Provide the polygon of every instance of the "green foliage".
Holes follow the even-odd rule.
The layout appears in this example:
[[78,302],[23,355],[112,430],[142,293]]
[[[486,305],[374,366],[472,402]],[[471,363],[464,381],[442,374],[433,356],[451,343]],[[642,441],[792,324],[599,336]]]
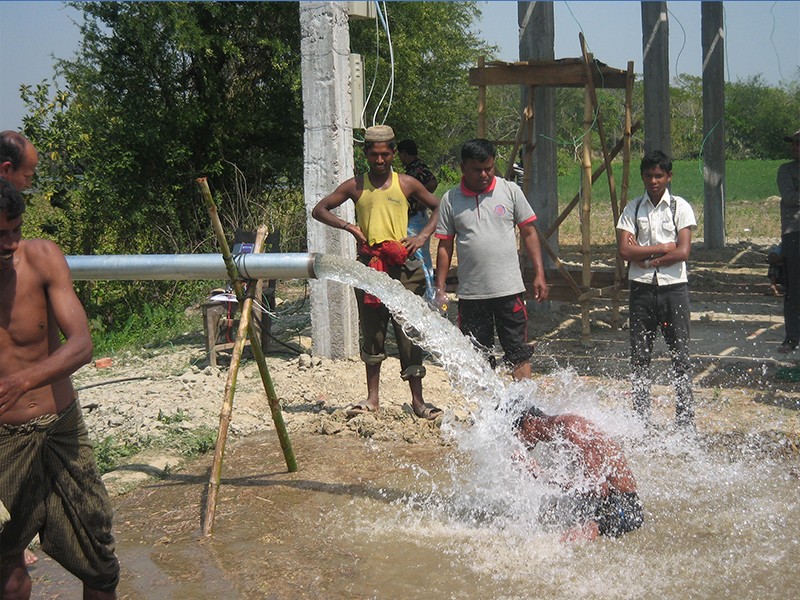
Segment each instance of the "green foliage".
[[216,444],[217,430],[206,426],[202,426],[197,428],[189,430],[179,429],[170,429],[165,436],[157,441],[153,440],[151,443],[155,446],[168,448],[177,450],[185,457],[190,458],[204,454],[214,449]]
[[102,440],[98,441],[93,444],[93,450],[96,463],[100,474],[102,475],[113,470],[119,466],[122,460],[137,453],[142,449],[137,446],[125,443],[120,443],[110,436]]
[[[785,161],[731,160],[726,162],[726,235],[732,238],[774,238],[779,236],[779,199],[774,197],[777,192],[775,179],[778,166]],[[698,221],[698,236],[703,236],[704,218],[704,186],[701,160],[673,161],[672,191],[677,195],[684,197],[692,206]],[[610,203],[610,196],[607,180],[603,176],[592,188],[591,238],[593,244],[614,244],[614,224]],[[558,178],[559,206],[562,211],[566,205],[580,189],[580,171],[577,165],[565,175]],[[560,243],[565,244],[575,244],[580,242],[579,210],[575,209],[560,227]],[[638,161],[634,161],[631,167],[629,201],[645,192],[638,174]],[[618,160],[613,166],[619,195],[622,173],[622,164]]]
[[[118,314],[102,315],[95,315],[89,319],[94,343],[94,353],[98,356],[113,354],[125,349],[139,349],[145,347],[157,347],[179,338],[187,332],[195,331],[202,327],[200,314],[187,314],[181,301],[168,304],[158,305],[145,304],[133,310],[129,310],[124,321],[116,321]],[[102,302],[100,306],[107,307]],[[117,313],[124,314],[121,310]]]
[[[179,426],[167,430],[162,436],[145,438],[132,442],[122,442],[112,436],[93,442],[93,450],[98,469],[101,475],[114,470],[124,463],[125,459],[135,455],[146,449],[151,448],[174,450],[187,458],[192,458],[212,451],[216,444],[217,430],[204,425],[193,429],[186,429]],[[167,425],[180,423],[182,419],[181,410],[175,417],[163,416],[159,412],[159,421]]]
[[[302,167],[302,109],[299,66],[299,21],[297,3],[178,3],[134,3],[79,2],[74,6],[84,14],[83,39],[76,60],[57,62],[56,69],[66,83],[63,89],[46,84],[22,89],[30,111],[24,122],[24,132],[40,150],[41,160],[37,176],[38,196],[26,220],[26,235],[52,238],[69,254],[123,254],[216,252],[214,237],[194,179],[206,175],[213,191],[233,187],[239,174],[253,185],[253,195],[269,203],[275,195],[271,190],[299,187]],[[184,307],[199,296],[199,283],[133,282],[88,282],[77,287],[93,322],[107,332],[118,332],[123,344],[132,341],[145,306]],[[284,202],[282,197],[268,211],[284,220],[290,214],[288,229],[295,233],[296,200]],[[229,223],[236,219],[221,206],[219,215]]]
[[[783,161],[731,160],[726,162],[726,198],[728,202],[733,202],[749,200],[760,201],[777,194],[776,179],[777,168]],[[702,160],[675,160],[673,164],[672,190],[676,194],[694,202],[703,202],[704,190],[702,167]],[[560,202],[568,202],[580,188],[580,172],[579,165],[575,165],[568,173],[560,177],[558,183]],[[644,194],[644,188],[639,175],[639,160],[632,160],[629,187],[629,199]],[[610,195],[606,177],[602,176],[592,187],[592,202],[609,203]],[[622,161],[614,161],[613,168],[619,194],[622,177]]]
[[787,156],[787,146],[783,138],[796,130],[800,121],[800,71],[798,71],[793,82],[785,83],[778,87],[772,87],[766,84],[760,75],[726,85],[726,152],[740,158],[779,159]]
[[180,423],[186,420],[187,416],[185,411],[179,408],[174,414],[168,415],[159,410],[159,413],[157,417],[157,420],[162,423],[167,424]]
[[46,85],[27,92],[31,113],[25,122],[25,132],[43,153],[40,175],[44,197],[61,207],[63,214],[49,223],[67,253],[105,253],[187,252],[210,248],[210,228],[194,179],[208,175],[212,189],[219,189],[238,167],[249,180],[268,183],[284,178],[299,182],[302,165],[302,122],[299,80],[299,24],[297,3],[121,3],[74,3],[84,14],[83,39],[77,60],[57,63],[69,91],[57,90],[52,101]]

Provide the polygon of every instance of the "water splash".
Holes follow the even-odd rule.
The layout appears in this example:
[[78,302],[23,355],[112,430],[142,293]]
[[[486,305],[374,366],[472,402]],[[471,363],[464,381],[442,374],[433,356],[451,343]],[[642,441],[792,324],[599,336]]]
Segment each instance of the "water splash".
[[578,386],[574,373],[566,371],[560,379],[561,393],[557,393],[552,384],[546,395],[539,391],[541,383],[533,380],[513,381],[501,377],[491,369],[486,359],[454,325],[431,308],[423,299],[408,292],[398,281],[354,261],[335,256],[323,255],[317,258],[315,269],[317,276],[357,287],[380,298],[411,338],[433,355],[448,375],[452,386],[463,396],[472,417],[466,423],[444,418],[442,433],[456,444],[460,452],[453,457],[450,472],[457,484],[447,492],[435,491],[425,500],[448,519],[465,519],[469,522],[491,522],[493,526],[521,528],[527,531],[535,531],[535,519],[531,519],[548,488],[527,475],[512,458],[523,446],[512,433],[511,424],[514,418],[533,403],[552,412],[565,412]]
[[[800,559],[800,543],[794,533],[800,514],[796,477],[785,463],[758,455],[724,456],[677,432],[647,431],[625,403],[618,388],[605,389],[563,368],[535,380],[511,382],[495,374],[466,337],[419,298],[407,292],[400,283],[353,261],[326,256],[317,259],[316,276],[359,287],[379,297],[417,342],[434,355],[471,412],[469,423],[445,419],[441,431],[456,443],[457,449],[444,469],[405,465],[418,481],[418,490],[392,503],[383,518],[375,514],[357,525],[363,528],[358,544],[391,545],[402,539],[409,547],[407,555],[411,565],[420,551],[455,568],[472,572],[475,585],[459,597],[643,598],[648,597],[793,597],[800,593],[794,567]],[[646,525],[634,534],[581,547],[567,547],[539,528],[535,516],[548,487],[526,475],[510,458],[520,446],[510,429],[511,418],[533,401],[548,413],[578,412],[623,443],[645,505]]]
[[340,257],[328,255],[317,256],[315,264],[315,273],[319,279],[326,279],[354,286],[380,298],[410,337],[434,356],[437,361],[447,373],[454,388],[460,391],[472,407],[478,410],[482,407],[496,406],[507,397],[506,385],[493,371],[467,338],[447,320],[434,311],[423,299],[410,293],[397,281],[358,262]]

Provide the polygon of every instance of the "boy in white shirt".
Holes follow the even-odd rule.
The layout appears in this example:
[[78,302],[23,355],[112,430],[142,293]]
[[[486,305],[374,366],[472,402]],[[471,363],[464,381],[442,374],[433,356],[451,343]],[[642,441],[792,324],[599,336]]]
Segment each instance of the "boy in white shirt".
[[629,262],[630,302],[631,375],[634,407],[645,420],[649,420],[651,413],[650,387],[651,383],[650,366],[655,339],[660,329],[669,348],[672,359],[673,380],[676,391],[676,425],[694,427],[694,417],[689,346],[690,311],[686,262],[690,254],[692,233],[696,228],[696,220],[691,207],[687,201],[670,193],[668,186],[672,177],[672,160],[662,152],[654,150],[643,158],[639,169],[647,193],[626,205],[617,225],[617,240],[621,257]]

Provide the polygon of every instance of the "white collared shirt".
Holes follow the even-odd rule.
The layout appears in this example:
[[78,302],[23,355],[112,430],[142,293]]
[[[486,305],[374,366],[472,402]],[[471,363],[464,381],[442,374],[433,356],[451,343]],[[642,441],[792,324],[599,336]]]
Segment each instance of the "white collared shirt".
[[[697,225],[693,211],[689,203],[683,198],[671,195],[669,191],[665,191],[659,203],[653,206],[648,195],[637,197],[626,205],[617,225],[617,229],[626,231],[636,235],[638,222],[638,234],[637,241],[641,246],[656,245],[677,241],[677,232],[682,229],[688,227],[695,232]],[[634,262],[630,262],[629,280],[645,283],[653,283],[655,272],[658,285],[671,285],[688,281],[686,261],[667,266],[643,268]],[[675,200],[675,214],[674,221],[670,206],[670,198]]]

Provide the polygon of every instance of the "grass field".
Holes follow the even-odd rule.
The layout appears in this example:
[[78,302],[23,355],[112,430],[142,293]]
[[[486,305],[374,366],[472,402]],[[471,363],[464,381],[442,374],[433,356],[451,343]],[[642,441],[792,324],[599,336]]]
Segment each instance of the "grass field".
[[[725,174],[726,186],[726,237],[732,239],[763,238],[776,238],[780,236],[779,223],[779,202],[777,198],[776,175],[778,167],[783,161],[727,161]],[[690,201],[698,221],[698,229],[694,237],[702,237],[704,224],[703,215],[704,203],[702,161],[675,161],[673,168],[672,192]],[[591,237],[593,244],[612,244],[615,236],[608,181],[604,174],[594,185],[592,190]],[[558,179],[559,211],[563,210],[580,189],[580,168],[576,165],[574,170]],[[561,225],[560,238],[562,243],[575,244],[580,242],[579,207],[576,207]],[[628,197],[629,201],[644,192],[637,162],[632,165]],[[614,172],[618,200],[620,195],[622,179],[622,163],[615,164]]]

